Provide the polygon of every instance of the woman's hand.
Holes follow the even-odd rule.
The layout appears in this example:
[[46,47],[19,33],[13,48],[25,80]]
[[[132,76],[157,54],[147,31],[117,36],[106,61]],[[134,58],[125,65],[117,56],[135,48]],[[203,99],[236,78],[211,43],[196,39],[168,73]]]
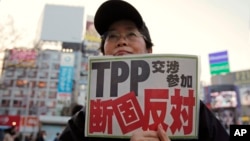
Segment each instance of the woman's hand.
[[131,137],[130,141],[170,141],[170,140],[166,133],[163,129],[161,125],[159,125],[157,131],[139,131],[134,133]]
[[167,137],[166,130],[165,132],[161,125],[158,125],[158,128],[157,133],[160,140],[161,141],[171,141],[168,136]]

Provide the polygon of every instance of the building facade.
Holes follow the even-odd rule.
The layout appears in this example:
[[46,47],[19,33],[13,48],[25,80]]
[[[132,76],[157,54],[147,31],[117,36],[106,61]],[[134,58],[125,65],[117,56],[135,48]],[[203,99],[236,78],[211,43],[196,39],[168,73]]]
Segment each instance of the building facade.
[[5,55],[3,67],[1,81],[2,79],[0,94],[1,103],[0,110],[0,115],[60,115],[60,110],[56,106],[58,102],[57,99],[57,89],[59,72],[60,62],[60,51],[51,50],[39,51],[41,52],[31,49],[13,49],[5,51]]

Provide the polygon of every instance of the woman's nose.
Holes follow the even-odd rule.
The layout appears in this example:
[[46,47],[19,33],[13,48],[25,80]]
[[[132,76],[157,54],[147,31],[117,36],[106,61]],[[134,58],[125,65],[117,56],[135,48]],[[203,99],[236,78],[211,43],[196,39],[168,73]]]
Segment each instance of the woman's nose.
[[117,47],[127,46],[128,44],[128,42],[126,38],[127,37],[121,36],[117,42]]

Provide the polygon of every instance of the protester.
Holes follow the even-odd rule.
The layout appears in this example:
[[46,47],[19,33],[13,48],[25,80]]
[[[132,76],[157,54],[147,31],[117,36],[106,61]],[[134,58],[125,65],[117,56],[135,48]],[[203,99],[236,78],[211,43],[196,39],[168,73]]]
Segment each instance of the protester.
[[[141,16],[137,10],[133,6],[128,3],[124,1],[118,0],[110,0],[105,2],[100,6],[95,15],[94,22],[95,27],[97,31],[102,37],[100,49],[103,55],[108,55],[117,56],[133,54],[143,54],[152,53],[152,48],[153,44],[151,41],[150,35],[147,27]],[[93,140],[100,141],[104,140],[115,141],[125,140],[136,141],[142,141],[146,140],[155,141],[169,141],[167,134],[159,124],[157,131],[139,131],[133,134],[130,139],[101,138],[97,138],[85,137],[84,133],[85,123],[85,110],[83,109],[73,116],[69,121],[65,129],[62,133],[60,137],[60,141],[87,141]],[[200,101],[199,122],[198,135],[198,139],[182,139],[187,141],[195,140],[202,141],[229,141],[229,136],[221,124],[217,119],[205,105]],[[176,140],[177,141],[181,139],[172,139],[172,141]]]

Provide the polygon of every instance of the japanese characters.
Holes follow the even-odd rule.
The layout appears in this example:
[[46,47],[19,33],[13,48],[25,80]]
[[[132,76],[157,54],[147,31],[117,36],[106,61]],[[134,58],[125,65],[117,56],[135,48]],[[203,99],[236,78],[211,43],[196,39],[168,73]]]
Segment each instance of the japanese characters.
[[127,136],[137,130],[156,130],[158,125],[161,124],[165,131],[171,136],[195,136],[196,132],[197,102],[197,81],[198,73],[197,66],[198,58],[195,56],[179,56],[157,55],[134,55],[127,57],[91,57],[89,62],[90,66],[90,73],[89,82],[90,86],[89,93],[89,101],[88,110],[89,118],[88,122],[89,135],[120,136]]

